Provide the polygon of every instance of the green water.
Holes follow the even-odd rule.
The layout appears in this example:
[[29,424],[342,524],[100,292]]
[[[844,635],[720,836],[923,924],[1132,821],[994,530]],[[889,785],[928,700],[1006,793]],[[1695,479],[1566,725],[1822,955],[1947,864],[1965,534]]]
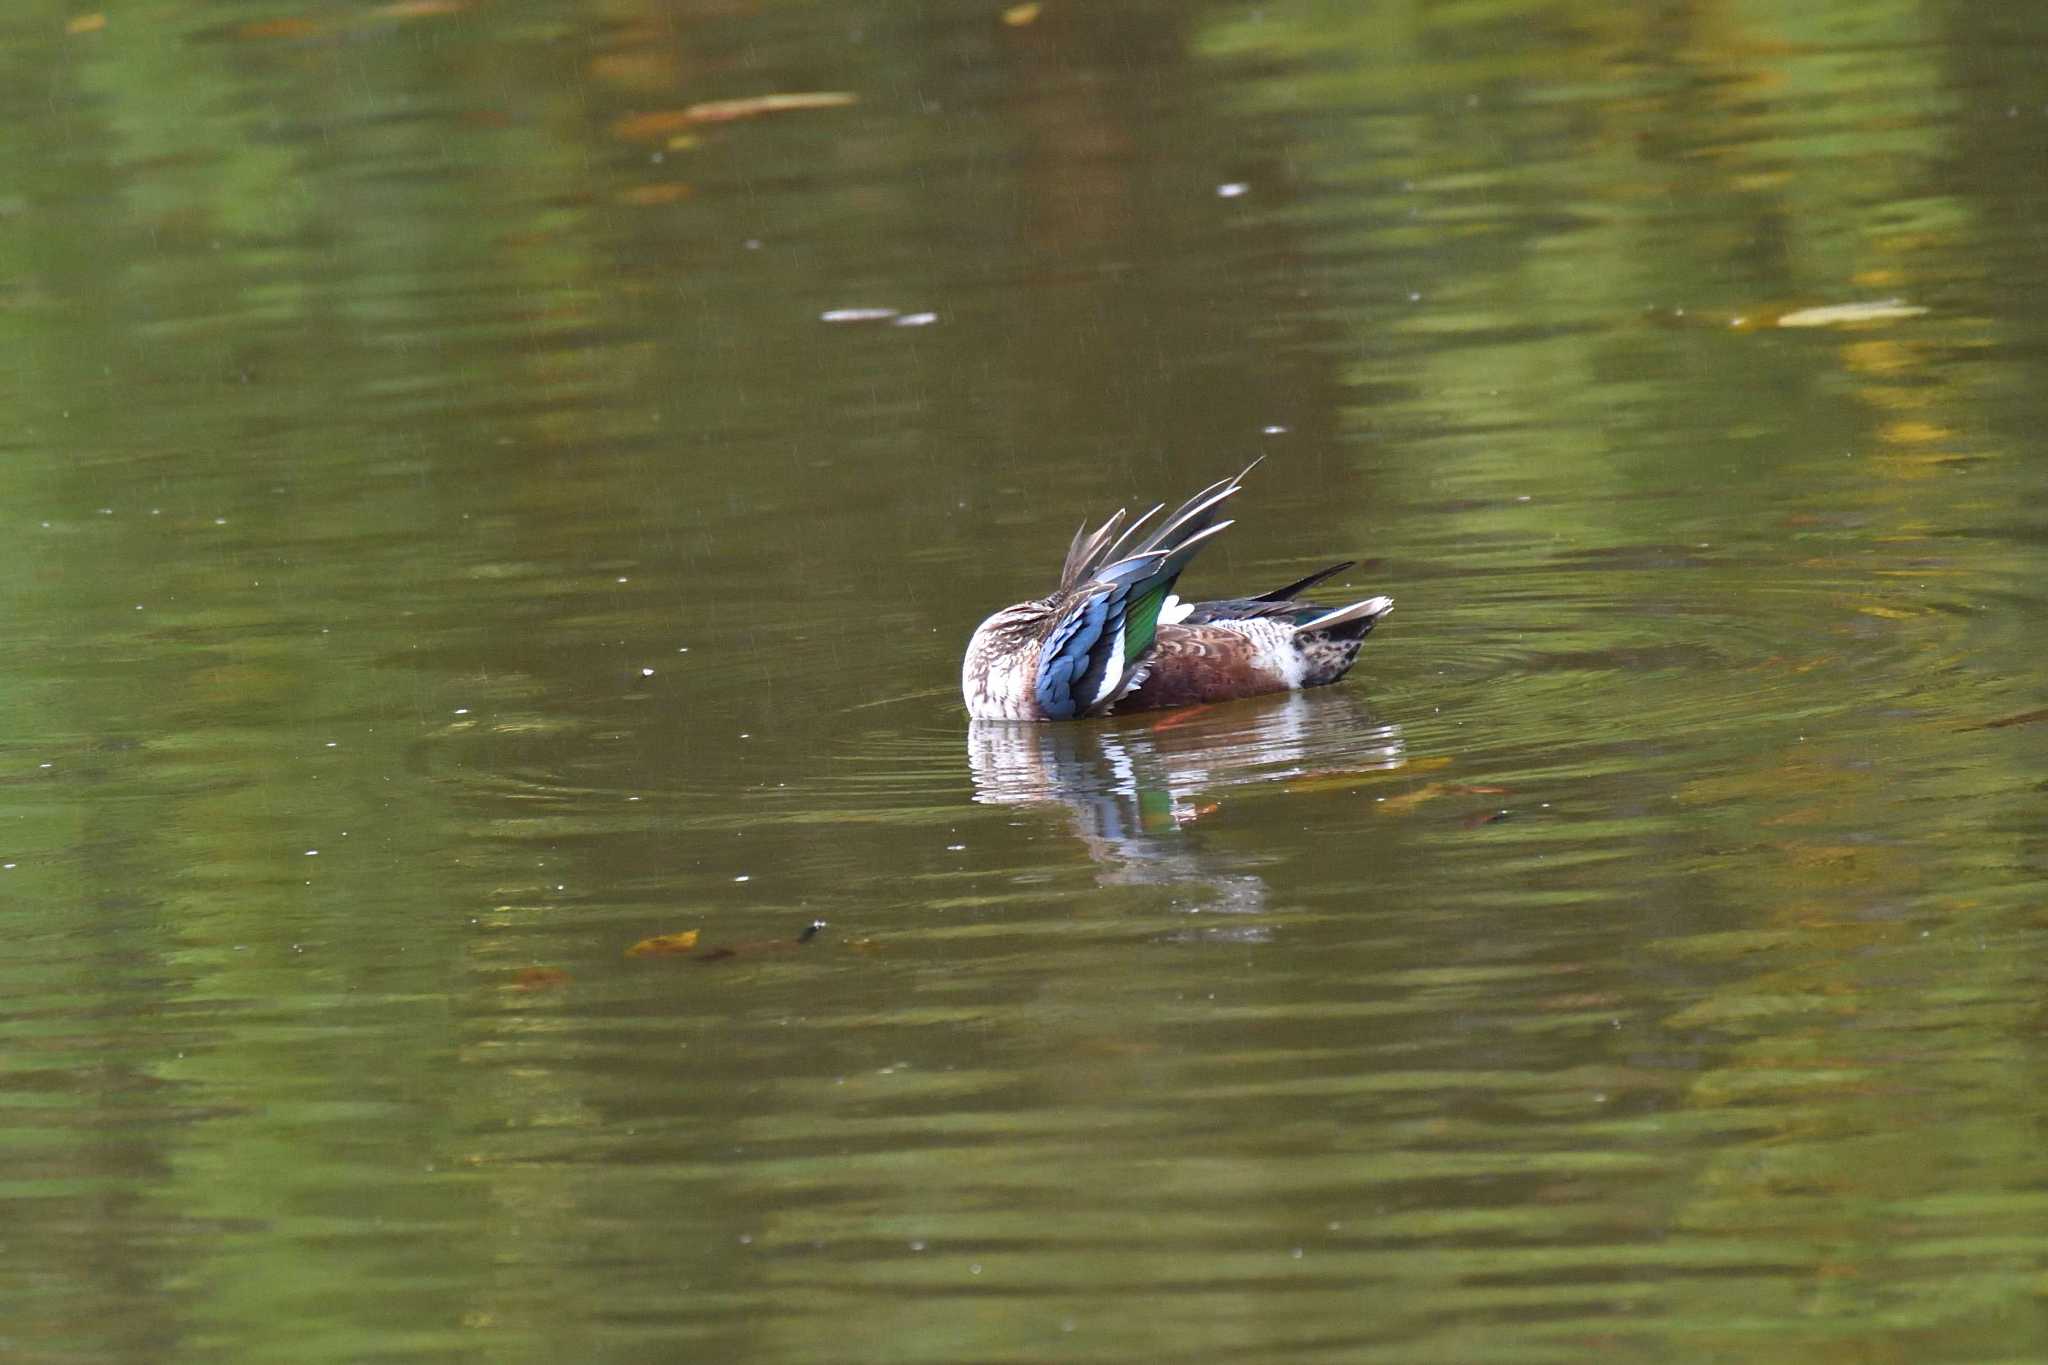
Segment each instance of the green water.
[[[1951,3],[1266,3],[974,6],[663,3],[137,4],[95,11],[32,0],[0,17],[0,1351],[6,1361],[2028,1361],[2048,1358],[2048,839],[2048,385],[2048,9]],[[1363,561],[1325,592],[1398,599],[1346,685],[1309,696],[1052,730],[969,728],[956,691],[960,647],[988,610],[1045,590],[1079,521],[1189,492],[1266,456],[1183,587],[1258,591],[1342,557]],[[816,942],[709,963],[625,955],[642,938],[696,928],[705,945],[788,938],[816,917]],[[825,91],[856,97],[713,122],[693,103]]]

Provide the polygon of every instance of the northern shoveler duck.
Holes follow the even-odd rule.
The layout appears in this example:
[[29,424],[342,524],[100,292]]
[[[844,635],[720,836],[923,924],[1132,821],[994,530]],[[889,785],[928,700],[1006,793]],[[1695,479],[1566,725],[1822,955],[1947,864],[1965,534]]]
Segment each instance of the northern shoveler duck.
[[962,668],[962,693],[974,720],[1066,720],[1127,711],[1214,702],[1335,682],[1352,667],[1365,637],[1394,604],[1382,595],[1334,608],[1306,604],[1295,597],[1356,563],[1348,560],[1256,597],[1183,604],[1171,589],[1200,546],[1232,523],[1215,519],[1223,503],[1238,491],[1245,473],[1213,484],[1190,499],[1141,540],[1133,540],[1164,504],[1127,525],[1121,510],[1090,534],[1084,522],[1068,550],[1058,587],[1050,596],[1004,608],[983,621],[971,638]]

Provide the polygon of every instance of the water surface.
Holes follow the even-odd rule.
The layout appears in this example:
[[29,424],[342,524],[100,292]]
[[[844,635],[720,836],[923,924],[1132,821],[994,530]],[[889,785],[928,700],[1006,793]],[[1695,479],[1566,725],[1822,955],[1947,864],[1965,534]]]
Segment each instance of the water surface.
[[[1939,3],[1678,6],[1209,4],[1018,8],[431,3],[290,9],[158,1],[100,14],[35,3],[0,19],[0,527],[0,1355],[19,1360],[2024,1361],[2048,1355],[2048,1170],[2042,1135],[2048,513],[2042,510],[2048,15]],[[1329,598],[1389,591],[1400,604],[1338,690],[1048,730],[969,726],[956,696],[959,648],[989,609],[1045,590],[1077,522],[1189,492],[1265,455],[1184,587],[1256,591],[1350,557]],[[704,945],[787,939],[817,917],[817,941],[710,962],[625,955],[646,936],[698,929]],[[776,94],[852,96],[712,111],[692,106]]]

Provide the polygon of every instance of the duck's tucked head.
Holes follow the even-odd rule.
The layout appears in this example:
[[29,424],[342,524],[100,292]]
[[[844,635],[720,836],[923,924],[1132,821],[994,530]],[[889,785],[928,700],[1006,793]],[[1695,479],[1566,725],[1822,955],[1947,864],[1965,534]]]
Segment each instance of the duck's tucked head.
[[973,633],[962,664],[962,692],[971,718],[978,720],[1035,720],[1040,718],[1033,694],[1041,644],[1053,619],[1050,600],[1019,603],[992,614]]

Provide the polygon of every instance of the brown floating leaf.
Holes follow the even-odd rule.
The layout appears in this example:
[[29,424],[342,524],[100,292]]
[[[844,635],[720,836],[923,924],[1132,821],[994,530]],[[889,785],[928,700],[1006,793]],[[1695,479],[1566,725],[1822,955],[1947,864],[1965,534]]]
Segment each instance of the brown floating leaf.
[[1503,822],[1511,818],[1511,812],[1505,808],[1499,810],[1477,812],[1464,818],[1460,823],[1464,829],[1474,829],[1487,825]]
[[1043,7],[1041,3],[1019,3],[1003,10],[1001,16],[1002,23],[1011,27],[1022,27],[1033,23],[1041,14]]
[[699,931],[695,929],[642,939],[624,951],[626,957],[649,957],[682,955],[690,953],[696,947],[699,937]]
[[571,979],[568,973],[558,968],[536,966],[524,969],[517,973],[509,984],[510,989],[527,992],[535,992],[554,988],[567,983]]

